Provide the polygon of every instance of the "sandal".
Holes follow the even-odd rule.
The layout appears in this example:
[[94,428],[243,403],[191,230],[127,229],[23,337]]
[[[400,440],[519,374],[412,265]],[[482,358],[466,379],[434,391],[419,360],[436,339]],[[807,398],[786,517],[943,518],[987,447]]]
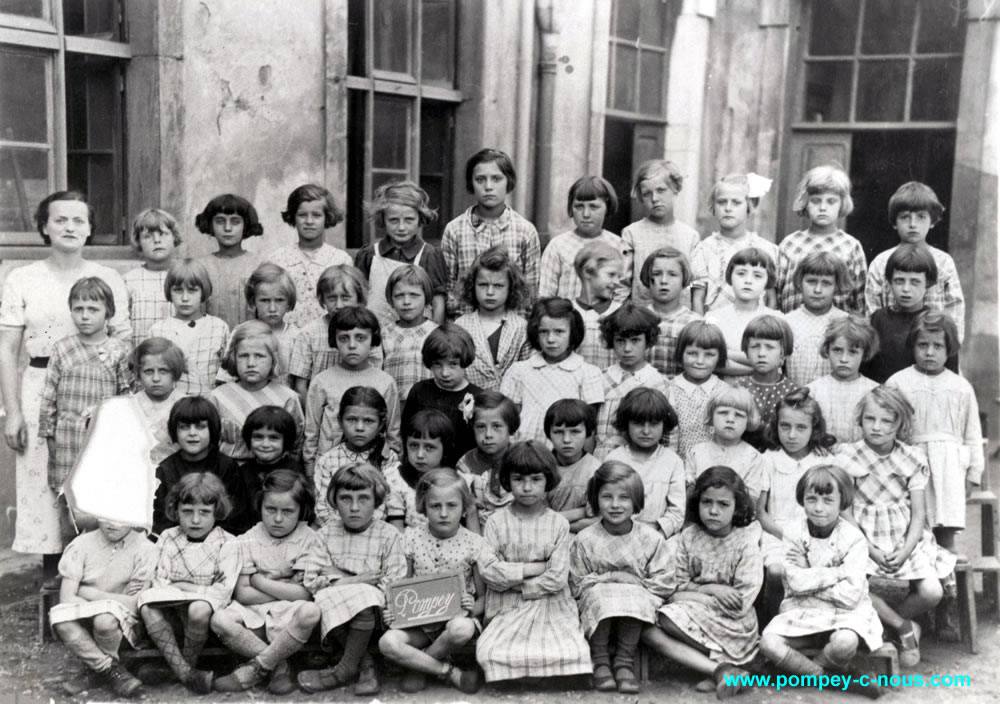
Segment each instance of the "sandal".
[[617,686],[614,679],[610,666],[604,664],[595,666],[592,680],[594,689],[598,691],[615,691]]
[[911,668],[920,663],[920,654],[919,645],[921,634],[921,630],[919,624],[911,620],[906,620],[898,633],[900,646],[899,655],[899,661],[901,666]]

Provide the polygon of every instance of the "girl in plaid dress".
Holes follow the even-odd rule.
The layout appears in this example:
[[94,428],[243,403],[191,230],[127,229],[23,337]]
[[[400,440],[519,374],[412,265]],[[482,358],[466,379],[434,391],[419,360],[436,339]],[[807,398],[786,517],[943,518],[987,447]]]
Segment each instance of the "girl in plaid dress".
[[149,329],[153,322],[171,316],[171,302],[163,296],[164,282],[171,259],[182,242],[176,219],[166,211],[151,207],[139,213],[133,221],[131,231],[131,241],[133,248],[142,256],[143,264],[122,275],[128,294],[128,308],[132,325],[132,343],[135,348],[149,336]]
[[476,656],[488,682],[529,677],[551,677],[589,674],[592,670],[588,644],[582,632],[576,606],[568,587],[569,554],[571,538],[568,521],[546,506],[545,492],[552,489],[555,479],[555,461],[550,451],[540,442],[530,441],[514,445],[503,458],[499,483],[514,496],[514,503],[493,515],[484,528],[484,539],[496,554],[479,567],[488,587],[485,616],[486,627],[477,643]]
[[677,342],[676,361],[683,371],[672,380],[668,390],[667,398],[677,417],[676,430],[668,436],[669,447],[682,457],[686,457],[689,450],[700,442],[711,440],[711,428],[704,423],[706,405],[714,394],[727,386],[714,372],[727,364],[726,342],[721,330],[713,324],[699,320],[690,323],[682,329]]
[[760,423],[757,429],[750,429],[745,440],[759,451],[770,449],[763,430],[773,423],[775,415],[775,406],[784,397],[799,387],[783,374],[785,360],[792,353],[794,340],[792,330],[782,318],[774,315],[761,315],[750,321],[742,335],[741,348],[753,368],[752,375],[739,380],[739,385],[748,390],[760,413]]
[[[868,560],[867,541],[857,528],[839,515],[851,507],[854,493],[852,481],[842,469],[831,465],[819,465],[808,470],[796,483],[795,495],[807,518],[788,528],[783,538],[785,598],[781,605],[781,613],[771,620],[761,636],[761,651],[780,670],[797,674],[818,676],[845,670],[863,642],[869,653],[882,646],[881,625],[868,594],[868,584],[865,573]],[[799,651],[808,647],[821,647],[820,653],[811,659]],[[878,696],[878,686],[860,687],[860,692]]]
[[919,647],[920,629],[914,619],[935,607],[943,597],[942,581],[952,575],[956,561],[955,555],[939,547],[926,524],[925,492],[929,479],[926,456],[921,449],[904,443],[912,434],[913,408],[900,391],[884,386],[872,390],[859,405],[857,420],[862,429],[863,441],[840,446],[837,461],[854,479],[856,494],[852,516],[869,542],[867,574],[909,582],[910,593],[895,610],[878,596],[872,594],[872,600],[883,625],[896,632],[901,646],[900,663],[908,668],[916,665],[920,658]]
[[381,331],[381,343],[384,356],[382,369],[395,379],[400,397],[400,403],[404,404],[412,386],[419,381],[432,378],[431,370],[423,363],[422,349],[427,337],[438,327],[437,323],[425,317],[424,312],[432,293],[431,282],[425,270],[410,263],[395,268],[389,276],[386,286],[386,297],[394,312],[394,320],[384,324]]
[[[610,461],[599,466],[588,486],[587,499],[591,510],[600,516],[600,521],[581,531],[571,546],[569,581],[571,589],[578,602],[582,627],[590,645],[594,688],[600,691],[618,690],[623,693],[639,693],[639,686],[634,673],[634,660],[643,624],[655,624],[657,610],[671,591],[672,566],[670,552],[662,535],[644,523],[634,521],[634,515],[643,509],[644,493],[642,480],[632,468],[622,462]],[[613,676],[608,648],[612,630],[617,634]]]
[[499,485],[499,469],[501,461],[520,425],[520,416],[516,407],[510,399],[497,391],[486,390],[476,394],[473,399],[472,428],[477,447],[463,455],[456,464],[456,469],[469,485],[474,498],[473,508],[468,513],[468,526],[481,534],[481,527],[492,514],[512,501],[512,496]]
[[278,345],[278,355],[276,364],[281,371],[278,379],[287,386],[292,387],[291,379],[288,372],[292,347],[300,329],[289,321],[290,314],[295,310],[298,298],[294,282],[289,273],[276,264],[269,261],[260,264],[249,277],[244,292],[247,304],[256,319],[267,324],[277,339]]
[[431,408],[417,412],[407,425],[402,461],[383,470],[390,489],[386,510],[386,520],[403,532],[406,527],[426,525],[428,518],[417,509],[415,489],[422,475],[436,468],[455,466],[455,429],[450,419],[442,412]]
[[715,691],[718,698],[732,696],[742,689],[741,677],[748,674],[740,666],[750,663],[757,654],[759,640],[757,619],[753,604],[761,585],[763,569],[759,545],[759,528],[754,526],[754,508],[745,485],[735,472],[727,467],[714,467],[699,476],[689,501],[687,515],[693,522],[676,541],[675,591],[659,611],[657,625],[646,627],[642,640],[661,655],[711,677],[697,685],[698,691]]
[[[426,675],[432,675],[466,693],[475,693],[479,685],[479,674],[476,668],[464,671],[454,666],[449,659],[450,653],[470,642],[482,629],[479,620],[484,610],[485,588],[478,567],[488,549],[481,536],[461,526],[461,519],[475,506],[466,482],[453,470],[441,467],[421,476],[416,489],[418,510],[428,518],[426,526],[407,528],[403,539],[410,577],[452,572],[461,574],[463,585],[461,600],[463,615],[455,616],[448,620],[414,628],[389,630],[379,641],[379,648],[386,658],[403,666],[406,670],[400,689],[407,693],[421,691],[426,685]],[[387,624],[391,623],[391,610],[386,609]]]
[[314,500],[306,478],[292,470],[278,469],[267,475],[254,505],[261,521],[238,539],[243,564],[241,573],[235,587],[234,600],[228,607],[213,614],[210,627],[227,648],[248,661],[214,683],[215,691],[245,691],[269,679],[268,690],[274,694],[287,694],[295,690],[286,659],[303,648],[320,619],[320,611],[303,583],[318,576],[324,547],[308,524],[312,519]]
[[[215,524],[227,517],[231,509],[231,502],[221,481],[212,473],[196,472],[185,476],[171,488],[166,501],[166,515],[180,525],[163,531],[158,542],[159,553],[151,588],[139,593],[138,606],[149,637],[161,652],[173,674],[192,691],[203,694],[211,691],[213,672],[197,670],[197,661],[207,640],[212,614],[228,606],[242,567],[240,548],[234,537]],[[179,619],[183,626],[183,645],[178,643],[173,622]]]
[[659,334],[649,352],[650,364],[669,379],[673,379],[681,368],[676,358],[676,349],[680,333],[688,323],[701,319],[701,315],[693,312],[685,305],[687,288],[693,276],[686,255],[671,246],[654,250],[643,263],[639,274],[640,280],[649,291],[651,302],[648,308],[659,318]]
[[123,637],[135,647],[142,638],[136,595],[150,584],[157,553],[155,546],[141,533],[133,531],[131,527],[99,519],[97,529],[80,535],[68,545],[58,564],[61,579],[59,603],[50,610],[49,617],[53,632],[65,646],[104,681],[116,696],[129,697],[136,693],[141,683],[119,664],[119,648]]
[[457,318],[455,322],[469,332],[475,344],[475,358],[466,371],[470,382],[484,389],[498,390],[506,372],[515,362],[526,360],[532,351],[527,339],[527,324],[520,312],[527,294],[526,284],[520,271],[511,261],[507,250],[502,247],[493,247],[477,257],[462,283],[462,300],[474,310]]
[[46,439],[49,454],[48,479],[50,488],[58,494],[83,445],[91,413],[100,402],[112,396],[128,393],[134,380],[130,365],[130,349],[128,343],[108,335],[107,321],[115,315],[115,300],[111,288],[99,277],[84,277],[72,285],[69,297],[69,306],[77,334],[60,340],[53,346],[41,395],[38,437]]
[[535,303],[528,324],[528,340],[535,351],[527,360],[515,363],[503,378],[500,391],[517,404],[522,421],[518,436],[521,440],[534,439],[545,442],[543,422],[545,413],[552,403],[563,398],[578,398],[596,407],[604,401],[600,370],[588,363],[576,352],[584,339],[585,329],[582,317],[569,300],[561,298],[544,298]]
[[840,259],[828,252],[820,251],[810,255],[803,260],[794,273],[793,285],[803,296],[803,304],[785,315],[785,321],[793,332],[793,350],[786,360],[787,377],[798,386],[803,386],[831,372],[831,361],[821,352],[828,326],[834,321],[847,317],[848,313],[833,306],[834,296],[839,292],[846,291],[850,284],[846,267]]
[[379,685],[373,662],[367,651],[370,639],[378,623],[379,612],[386,606],[385,593],[389,584],[405,577],[407,568],[400,532],[374,517],[375,509],[384,501],[389,489],[381,472],[367,463],[342,466],[333,477],[325,499],[340,513],[341,520],[327,523],[320,531],[319,538],[325,549],[321,555],[323,565],[319,575],[304,582],[304,586],[312,592],[321,612],[321,636],[325,640],[332,637],[343,646],[343,655],[334,666],[319,670],[309,670],[298,673],[298,682],[305,691],[313,693],[339,687],[357,678],[353,694],[370,695],[378,692]]

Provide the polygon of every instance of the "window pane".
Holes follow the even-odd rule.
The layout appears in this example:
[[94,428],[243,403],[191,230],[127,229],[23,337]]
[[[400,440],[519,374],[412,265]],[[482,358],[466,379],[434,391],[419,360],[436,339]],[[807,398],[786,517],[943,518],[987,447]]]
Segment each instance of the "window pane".
[[348,51],[348,71],[350,75],[361,76],[367,76],[366,59],[365,55],[366,33],[365,12],[366,0],[348,0],[348,25],[347,29]]
[[452,86],[454,82],[455,42],[454,0],[423,0],[422,4],[421,71],[421,81],[438,83]]
[[640,104],[639,109],[642,113],[659,115],[663,114],[663,68],[664,54],[647,50],[642,52],[641,61],[640,88]]
[[902,121],[904,117],[904,106],[907,76],[907,61],[872,61],[860,63],[859,67],[856,121]]
[[374,23],[374,69],[410,74],[411,38],[411,23],[410,0],[381,0],[373,3]]
[[121,35],[119,17],[119,8],[117,0],[63,0],[63,18],[65,34],[70,35],[85,35],[89,37],[120,41]]
[[411,99],[378,95],[374,98],[372,148],[372,169],[394,169],[406,171],[408,164],[408,137],[410,125]]
[[957,117],[961,68],[961,58],[937,59],[917,60],[914,67],[911,109],[911,120],[955,120]]
[[69,152],[67,156],[67,173],[68,187],[73,190],[78,190],[86,194],[88,203],[94,208],[95,220],[93,227],[93,234],[117,234],[118,227],[115,223],[120,199],[116,184],[115,163],[111,155],[102,154]]
[[941,0],[920,0],[920,27],[917,44],[917,53],[930,53],[961,52],[963,48],[967,13],[966,3],[941,2]]
[[635,81],[637,69],[638,51],[634,48],[618,44],[612,46],[616,56],[615,66],[614,93],[612,107],[619,110],[636,111]]
[[850,120],[850,102],[852,71],[851,62],[811,62],[806,64],[805,93],[804,110],[801,119],[810,122],[841,122]]
[[0,51],[0,140],[48,143],[46,60],[44,56],[4,51]]
[[649,2],[641,2],[640,17],[640,38],[643,43],[664,46],[664,15],[666,11],[666,3],[657,1]]
[[861,49],[863,54],[907,54],[910,50],[916,7],[916,0],[867,0]]
[[423,235],[425,239],[434,242],[439,241],[445,224],[451,217],[451,171],[453,162],[452,119],[453,108],[446,104],[424,101],[421,106],[420,165],[419,185],[429,194],[431,207],[438,210],[438,220],[424,226]]
[[616,0],[617,12],[615,30],[614,36],[621,39],[636,40],[639,36],[640,12],[640,0]]
[[815,56],[850,55],[854,53],[859,12],[859,0],[827,0],[810,4],[812,8],[811,27],[808,53]]
[[40,18],[44,18],[43,5],[43,0],[0,0],[0,12],[29,17]]
[[33,213],[38,204],[49,193],[49,155],[47,150],[41,149],[7,148],[0,147],[0,231],[15,232],[29,232],[34,230]]

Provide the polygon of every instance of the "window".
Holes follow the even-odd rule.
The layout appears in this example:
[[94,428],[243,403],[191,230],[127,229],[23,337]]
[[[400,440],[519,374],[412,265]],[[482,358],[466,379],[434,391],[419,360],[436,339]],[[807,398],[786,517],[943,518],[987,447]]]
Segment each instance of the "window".
[[91,243],[122,244],[125,230],[125,152],[123,108],[124,72],[130,52],[126,41],[121,3],[111,0],[0,0],[0,244],[42,244],[32,222],[37,203],[52,191],[67,188],[83,190],[96,212]]
[[370,199],[375,189],[390,180],[409,179],[417,182],[430,195],[431,207],[436,208],[442,218],[424,228],[424,238],[437,242],[451,210],[454,110],[462,95],[456,88],[458,0],[348,0],[348,149],[347,246],[358,247],[373,238],[361,202]]
[[665,100],[667,68],[674,23],[678,8],[663,0],[614,0],[611,21],[607,102],[608,114],[622,113],[621,116],[636,117],[663,121],[665,117]]

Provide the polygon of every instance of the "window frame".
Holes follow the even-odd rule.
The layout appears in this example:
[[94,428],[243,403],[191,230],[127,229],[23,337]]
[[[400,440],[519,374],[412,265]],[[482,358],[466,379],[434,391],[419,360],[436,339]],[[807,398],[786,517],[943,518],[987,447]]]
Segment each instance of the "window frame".
[[[617,29],[619,0],[612,0],[610,13],[608,66],[606,96],[604,110],[605,117],[628,121],[637,121],[665,126],[667,122],[666,114],[667,104],[667,80],[669,75],[670,55],[674,32],[675,21],[672,9],[664,2],[663,29],[664,45],[660,45],[644,43],[641,38],[641,32],[635,40],[617,36],[615,33]],[[623,110],[614,106],[618,55],[618,46],[636,49],[636,69],[634,78],[635,100],[636,110]],[[661,79],[663,83],[660,98],[660,109],[658,113],[646,113],[638,109],[641,105],[642,69],[642,58],[645,53],[656,53],[661,55]]]

